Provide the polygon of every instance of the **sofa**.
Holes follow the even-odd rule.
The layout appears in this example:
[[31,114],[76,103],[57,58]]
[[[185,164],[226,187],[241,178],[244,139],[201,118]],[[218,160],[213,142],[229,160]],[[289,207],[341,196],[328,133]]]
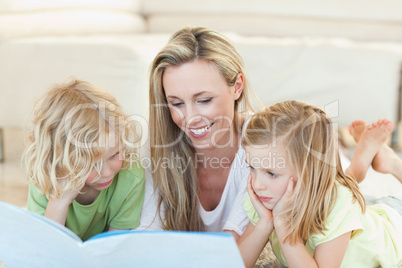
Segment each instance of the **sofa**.
[[[71,76],[90,81],[110,91],[131,115],[140,116],[147,123],[148,113],[148,77],[150,65],[155,55],[166,43],[172,33],[186,25],[203,25],[220,31],[231,39],[243,57],[252,88],[263,103],[269,105],[282,100],[295,99],[308,102],[326,108],[337,125],[344,129],[354,119],[373,121],[385,117],[400,122],[400,92],[402,49],[402,2],[396,0],[350,1],[342,0],[334,1],[304,0],[300,1],[280,0],[269,1],[259,0],[242,1],[238,0],[194,0],[190,1],[178,0],[165,1],[159,0],[68,0],[53,1],[49,0],[32,1],[26,0],[0,0],[0,126],[6,133],[8,129],[23,129],[29,126],[29,117],[35,99],[54,83],[62,81]],[[398,145],[397,130],[393,140],[394,145]],[[4,147],[15,146],[4,141]]]

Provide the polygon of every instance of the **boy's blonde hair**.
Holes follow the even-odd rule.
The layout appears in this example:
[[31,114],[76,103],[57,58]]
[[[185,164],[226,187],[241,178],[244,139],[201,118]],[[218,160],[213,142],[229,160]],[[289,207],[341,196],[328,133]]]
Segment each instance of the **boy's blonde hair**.
[[337,135],[331,120],[320,108],[307,104],[295,101],[286,101],[263,109],[251,117],[242,142],[244,146],[272,144],[274,146],[279,143],[285,145],[288,156],[290,167],[296,174],[298,179],[292,199],[293,208],[284,212],[290,225],[289,232],[286,236],[285,240],[289,238],[290,243],[294,243],[299,239],[306,241],[312,233],[322,233],[326,228],[327,219],[336,199],[336,182],[349,188],[352,192],[354,200],[358,202],[364,213],[365,207],[365,201],[360,191],[356,180],[343,173],[339,156]]
[[[164,229],[186,231],[201,231],[205,228],[200,215],[198,192],[198,182],[194,156],[195,152],[190,140],[173,121],[168,106],[163,86],[163,75],[165,70],[172,66],[177,66],[197,60],[204,60],[213,65],[229,86],[234,85],[240,72],[244,78],[244,86],[241,96],[234,104],[235,116],[233,121],[236,131],[241,132],[241,119],[237,112],[247,112],[253,109],[249,97],[252,92],[248,84],[248,80],[244,71],[242,58],[233,45],[225,36],[211,29],[200,27],[186,27],[173,34],[168,43],[156,56],[151,67],[150,82],[150,131],[151,151],[152,165],[154,184],[159,190],[159,216],[162,204],[164,204]],[[175,156],[184,162],[168,169],[153,164],[159,163],[158,159],[170,159]],[[191,159],[187,166],[186,159]]]
[[[102,166],[102,158],[113,144],[109,144],[111,135],[115,135],[115,141],[124,159],[122,168],[128,168],[132,161],[136,160],[137,149],[134,145],[137,138],[135,126],[128,118],[114,97],[102,89],[90,83],[72,78],[70,82],[56,85],[44,94],[35,104],[32,121],[33,127],[29,134],[29,143],[23,155],[23,159],[29,175],[29,181],[38,188],[42,194],[58,196],[63,192],[72,189],[81,189],[93,168],[97,170],[99,175]],[[64,183],[59,182],[64,179]]]

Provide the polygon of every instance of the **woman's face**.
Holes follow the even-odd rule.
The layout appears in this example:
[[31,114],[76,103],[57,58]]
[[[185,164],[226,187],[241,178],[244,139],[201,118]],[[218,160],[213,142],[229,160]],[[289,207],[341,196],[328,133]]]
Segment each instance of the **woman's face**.
[[201,148],[224,147],[229,145],[232,141],[234,133],[232,125],[232,121],[234,117],[234,107],[235,101],[240,97],[243,87],[243,78],[242,74],[238,74],[236,82],[233,86],[229,86],[213,64],[203,60],[197,60],[180,65],[168,67],[165,71],[163,77],[163,84],[171,115],[173,120],[176,124],[192,141],[195,148]]

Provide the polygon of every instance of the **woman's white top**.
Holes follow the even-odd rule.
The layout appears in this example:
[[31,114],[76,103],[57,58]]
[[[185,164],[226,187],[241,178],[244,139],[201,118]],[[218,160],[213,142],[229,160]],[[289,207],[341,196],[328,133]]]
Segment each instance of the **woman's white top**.
[[[225,187],[219,203],[215,209],[211,211],[204,210],[200,202],[200,214],[208,232],[221,232],[225,230],[235,231],[239,236],[243,233],[249,221],[245,212],[243,209],[243,205],[247,191],[246,191],[249,168],[245,161],[245,150],[240,146],[232,163]],[[164,210],[161,208],[161,219],[158,213],[158,189],[154,190],[150,161],[142,161],[145,169],[145,195],[141,215],[140,225],[136,230],[163,230]]]

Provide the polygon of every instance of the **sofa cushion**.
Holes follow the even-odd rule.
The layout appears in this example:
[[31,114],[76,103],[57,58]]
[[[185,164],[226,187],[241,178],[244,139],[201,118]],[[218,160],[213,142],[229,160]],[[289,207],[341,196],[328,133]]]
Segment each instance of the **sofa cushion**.
[[34,0],[36,1],[28,0],[2,0],[0,3],[0,13],[15,12],[40,11],[63,9],[98,9],[117,10],[136,13],[140,12],[141,4],[141,0],[112,0],[114,1],[107,0],[84,0],[86,1],[78,0]]
[[250,79],[253,89],[265,105],[270,105],[280,101],[293,99],[310,103],[327,109],[335,122],[342,127],[347,126],[354,120],[360,119],[372,122],[382,118],[388,118],[397,123],[399,116],[399,104],[400,68],[402,47],[397,45],[354,42],[338,39],[288,39],[250,38],[234,35],[229,35],[234,42],[245,62],[245,69]]
[[145,31],[145,25],[142,17],[134,13],[116,11],[96,10],[69,10],[65,11],[43,11],[23,13],[8,13],[0,16],[0,40],[4,40],[14,38],[53,35],[59,36],[64,35],[104,34],[116,34],[141,33]]
[[196,25],[205,26],[222,31],[231,31],[245,35],[258,35],[276,37],[292,37],[309,36],[332,37],[343,37],[362,40],[402,41],[402,1],[394,0],[375,0],[371,1],[355,0],[326,1],[312,0],[295,1],[291,0],[275,0],[271,1],[259,0],[246,1],[242,0],[195,0],[191,1],[179,0],[164,1],[156,0],[146,0],[143,4],[143,13],[146,17],[149,31],[153,33],[170,33],[187,25]]
[[369,1],[361,0],[332,0],[328,1],[314,0],[305,0],[301,1],[287,0],[252,0],[248,1],[240,0],[194,0],[190,1],[182,0],[172,0],[168,1],[154,0],[143,0],[142,13],[146,15],[166,14],[175,15],[186,15],[190,14],[195,15],[199,14],[210,15],[216,14],[220,15],[229,14],[240,16],[247,15],[254,15],[298,17],[306,17],[332,19],[342,19],[359,20],[394,21],[402,22],[402,2],[398,0],[373,0]]
[[373,41],[377,40],[402,42],[402,22],[384,22],[357,20],[352,23],[346,20],[324,19],[309,17],[274,16],[270,15],[252,15],[216,14],[207,15],[201,14],[184,14],[180,15],[176,14],[157,14],[147,16],[147,28],[150,33],[172,33],[181,28],[188,25],[197,26],[205,26],[223,32],[231,31],[240,34],[250,36],[289,37],[320,36],[318,37],[337,37],[350,38],[356,40],[362,40]]
[[11,41],[0,44],[0,56],[2,60],[0,66],[0,87],[2,94],[0,100],[0,127],[8,126],[23,127],[27,124],[35,100],[47,89],[55,83],[59,83],[71,76],[94,83],[111,92],[121,104],[126,111],[136,119],[147,118],[148,110],[148,93],[149,67],[156,54],[167,41],[169,36],[154,36],[134,35],[130,36],[67,37],[29,38]]

